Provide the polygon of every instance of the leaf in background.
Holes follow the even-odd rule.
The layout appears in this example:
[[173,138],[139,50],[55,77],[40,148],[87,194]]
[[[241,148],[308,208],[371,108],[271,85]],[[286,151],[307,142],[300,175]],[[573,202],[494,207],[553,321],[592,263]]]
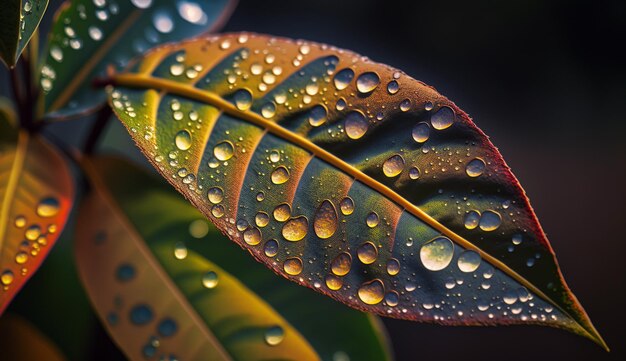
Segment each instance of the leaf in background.
[[57,347],[44,335],[38,330],[23,319],[15,315],[7,314],[0,318],[0,349],[2,353],[3,360],[32,360],[63,361],[66,359]]
[[74,190],[70,172],[66,162],[56,150],[39,137],[31,135],[25,131],[12,128],[9,124],[16,124],[5,117],[11,111],[0,111],[0,316],[18,291],[39,267],[58,237],[64,226],[72,205]]
[[[377,317],[361,313],[283,279],[277,279],[275,274],[253,260],[235,244],[230,241],[206,221],[202,215],[164,182],[128,163],[115,158],[96,158],[90,168],[91,177],[104,193],[110,192],[122,210],[128,214],[128,219],[141,235],[145,235],[146,244],[166,270],[169,263],[180,263],[200,281],[204,271],[200,272],[194,266],[184,265],[188,260],[182,261],[174,259],[176,245],[184,245],[188,253],[202,257],[233,276],[270,305],[307,339],[323,360],[331,360],[345,354],[351,360],[391,360],[385,333]],[[77,259],[84,264],[92,265],[94,255],[104,254],[108,257],[117,252],[100,250],[101,246],[94,244],[92,234],[106,225],[94,228],[92,223],[86,220],[91,216],[91,212],[82,212],[78,222],[81,231],[78,239],[81,244]],[[103,290],[107,296],[97,296],[101,302],[109,302],[123,283],[118,281],[114,288]],[[123,259],[109,266],[112,271],[100,275],[114,280],[115,270]],[[98,309],[105,317],[110,309]],[[116,236],[122,242],[131,242],[126,238]],[[218,274],[218,288],[223,278]],[[100,283],[87,277],[89,283]]]
[[9,67],[13,67],[17,62],[22,52],[30,40],[37,28],[43,16],[48,5],[48,0],[3,0],[2,6],[0,6],[0,57]]
[[[92,164],[87,159],[84,165],[94,189],[81,206],[78,219],[76,255],[81,278],[96,309],[113,338],[130,359],[135,360],[166,357],[187,360],[286,360],[296,355],[298,360],[312,360],[318,357],[305,339],[271,307],[218,265],[185,247],[179,237],[180,227],[169,227],[168,209],[162,208],[161,200],[173,196],[156,189],[153,193],[146,183],[134,183],[134,192],[121,197],[108,187],[112,177],[118,186],[122,175],[129,175],[128,169],[103,162]],[[100,169],[108,170],[104,177],[99,174]]]
[[319,44],[248,34],[233,34],[162,46],[148,53],[125,73],[113,76],[109,102],[143,152],[163,176],[234,241],[244,247],[274,271],[358,309],[398,318],[454,325],[540,324],[563,328],[605,344],[564,282],[551,248],[522,189],[495,147],[462,110],[435,90],[397,70],[344,50]]
[[73,0],[65,3],[56,14],[56,19],[49,36],[45,61],[41,71],[40,85],[43,91],[43,113],[53,112],[60,116],[80,112],[99,107],[106,99],[101,90],[92,87],[93,78],[105,76],[108,66],[122,67],[133,57],[158,44],[180,40],[220,28],[233,11],[236,0],[213,0],[209,1],[191,0]]

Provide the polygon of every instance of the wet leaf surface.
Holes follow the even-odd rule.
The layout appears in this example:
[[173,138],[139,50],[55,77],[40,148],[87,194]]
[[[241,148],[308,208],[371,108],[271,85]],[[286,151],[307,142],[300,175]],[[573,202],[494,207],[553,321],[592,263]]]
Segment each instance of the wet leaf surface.
[[12,111],[0,111],[0,315],[18,291],[37,270],[63,229],[73,202],[74,192],[73,183],[68,165],[55,148],[39,137],[31,135],[24,131],[19,131],[10,125],[17,123],[5,117]]
[[216,0],[212,1],[182,0],[75,0],[66,2],[59,10],[48,40],[47,51],[41,73],[40,84],[43,91],[43,113],[53,112],[57,115],[67,115],[85,111],[102,105],[106,98],[100,90],[93,87],[92,79],[106,75],[107,67],[119,68],[135,56],[158,44],[180,40],[218,29],[230,15],[235,5],[236,0]]
[[325,45],[249,34],[229,34],[160,47],[129,67],[128,72],[114,76],[109,103],[144,153],[161,174],[234,241],[248,249],[253,256],[278,273],[358,309],[398,318],[452,325],[540,324],[562,328],[586,336],[606,347],[562,277],[553,253],[523,190],[495,147],[463,111],[432,88],[397,70],[344,50]]
[[13,68],[17,61],[36,30],[43,16],[48,5],[48,0],[4,0],[0,14],[0,59],[6,64]]

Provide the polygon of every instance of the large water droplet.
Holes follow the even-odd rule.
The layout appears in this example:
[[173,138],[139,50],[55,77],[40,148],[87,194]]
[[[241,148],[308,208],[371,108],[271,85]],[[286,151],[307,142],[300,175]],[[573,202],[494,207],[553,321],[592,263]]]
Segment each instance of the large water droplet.
[[283,341],[285,334],[283,328],[279,326],[273,326],[266,329],[264,335],[264,339],[266,343],[270,346],[275,346],[279,344]]
[[265,255],[269,257],[273,257],[277,255],[279,247],[279,245],[277,241],[273,239],[269,239],[265,244],[264,247],[264,251]]
[[316,105],[310,110],[308,120],[310,125],[317,127],[323,124],[326,120],[327,116],[327,112],[326,108],[322,105]]
[[479,212],[475,210],[471,210],[466,213],[466,214],[464,218],[464,224],[467,229],[475,229],[478,225],[480,220],[480,216],[481,216]]
[[327,287],[331,290],[335,291],[340,289],[343,285],[343,282],[341,278],[330,274],[325,277],[325,283]]
[[250,91],[246,89],[241,89],[237,91],[236,91],[233,96],[236,108],[240,110],[245,110],[249,109],[252,103],[252,95]]
[[333,204],[328,200],[324,200],[317,210],[315,214],[314,221],[314,230],[317,236],[322,239],[326,239],[329,238],[336,232],[338,224],[338,216],[335,208]]
[[486,166],[484,161],[480,158],[476,158],[467,163],[466,168],[466,174],[471,177],[477,177],[483,174],[485,167]]
[[352,258],[350,254],[346,252],[342,252],[331,261],[331,269],[332,273],[338,276],[344,276],[350,271],[352,262]]
[[149,8],[151,5],[153,1],[154,0],[131,0],[132,3],[137,7],[143,9]]
[[334,78],[334,83],[335,87],[339,90],[342,90],[348,87],[350,83],[354,76],[354,71],[351,69],[346,68],[341,70],[337,72]]
[[357,84],[357,90],[361,93],[369,93],[376,89],[380,83],[380,79],[378,75],[374,72],[366,72],[358,76],[356,84]]
[[398,260],[393,258],[387,261],[386,270],[387,268],[387,273],[392,276],[396,275],[399,273],[400,269],[400,264]]
[[345,123],[345,130],[348,137],[352,139],[358,139],[362,137],[368,130],[369,124],[364,115],[359,111],[352,111],[346,116]]
[[459,256],[457,264],[460,270],[467,273],[473,272],[477,270],[480,265],[481,261],[481,256],[477,252],[470,250],[465,251]]
[[158,325],[157,330],[160,335],[164,337],[169,337],[175,334],[178,328],[177,324],[174,320],[170,318],[166,318],[161,321]]
[[384,285],[381,280],[375,279],[375,280],[368,282],[363,283],[358,290],[358,295],[361,301],[369,305],[374,305],[379,303],[383,300],[385,291]]
[[394,177],[399,175],[403,171],[405,164],[404,158],[400,155],[396,154],[387,159],[383,164],[383,173],[388,177]]
[[493,231],[497,229],[500,225],[502,220],[500,214],[495,211],[491,210],[487,210],[482,213],[479,223],[479,227],[484,231]]
[[286,221],[290,218],[291,214],[291,208],[288,204],[284,203],[277,206],[276,206],[273,212],[273,216],[277,221],[282,222]]
[[253,246],[257,245],[261,242],[262,238],[261,233],[259,229],[255,227],[251,227],[244,231],[243,235],[244,241],[248,244]]
[[2,285],[7,286],[11,284],[14,280],[14,275],[12,271],[10,270],[4,270],[0,276],[0,283],[1,281]]
[[34,241],[41,236],[41,227],[38,225],[32,225],[26,229],[25,232],[25,238],[30,241]]
[[221,203],[223,199],[224,195],[223,190],[219,187],[213,187],[208,190],[207,195],[208,198],[211,203],[216,204]]
[[433,127],[438,130],[442,130],[447,128],[451,126],[454,121],[455,117],[455,113],[451,108],[447,106],[442,106],[436,113],[431,116],[431,123]]
[[255,215],[255,223],[257,226],[262,228],[267,226],[269,223],[270,219],[269,215],[266,212],[260,211]]
[[180,1],[178,4],[178,11],[181,17],[187,21],[191,23],[199,25],[206,24],[208,20],[207,16],[199,5],[191,2],[185,1]]
[[292,257],[294,258],[289,258],[284,261],[283,268],[286,273],[290,275],[297,275],[301,273],[303,268],[303,264],[299,257]]
[[210,289],[215,288],[218,284],[219,281],[217,273],[213,271],[209,271],[202,276],[202,284],[205,288]]
[[420,259],[425,268],[432,271],[438,271],[447,267],[450,263],[453,257],[454,251],[454,246],[451,240],[445,237],[438,237],[423,245],[420,250]]
[[298,216],[291,219],[284,224],[282,230],[282,234],[285,239],[292,242],[299,241],[304,238],[307,234],[308,230],[308,221],[306,217],[302,216]]
[[430,127],[428,124],[424,122],[420,122],[413,128],[412,132],[412,136],[415,141],[419,143],[423,143],[427,141],[429,139],[430,131]]
[[153,20],[153,25],[159,32],[164,33],[170,33],[174,27],[174,23],[172,19],[168,13],[163,12],[159,12],[154,15]]
[[378,250],[375,245],[371,242],[366,242],[359,246],[357,250],[357,255],[360,261],[364,264],[370,264],[376,261],[378,254]]
[[379,223],[379,218],[376,212],[371,212],[367,215],[366,219],[366,223],[368,227],[372,228],[376,227]]
[[41,200],[37,206],[37,210],[36,211],[39,216],[45,218],[52,217],[57,215],[60,209],[60,205],[58,199],[53,197],[49,197]]
[[272,183],[277,184],[277,185],[282,184],[288,181],[289,177],[289,172],[286,167],[282,166],[278,167],[272,171],[271,175],[271,179]]
[[213,150],[214,155],[217,159],[221,161],[226,161],[233,157],[234,152],[234,148],[233,144],[229,141],[222,141],[215,146]]
[[399,84],[394,80],[393,80],[389,82],[387,86],[387,91],[392,95],[397,93],[399,89]]
[[191,138],[191,134],[186,130],[182,130],[177,133],[175,137],[175,143],[178,149],[183,150],[188,150],[191,146],[192,145]]

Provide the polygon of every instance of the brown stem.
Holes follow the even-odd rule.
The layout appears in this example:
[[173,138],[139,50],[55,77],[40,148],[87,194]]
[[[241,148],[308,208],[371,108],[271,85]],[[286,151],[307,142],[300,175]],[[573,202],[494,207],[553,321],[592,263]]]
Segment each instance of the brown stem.
[[97,117],[88,135],[83,147],[83,152],[87,155],[93,154],[98,144],[100,138],[107,126],[112,114],[111,108],[109,106],[105,106],[97,113]]

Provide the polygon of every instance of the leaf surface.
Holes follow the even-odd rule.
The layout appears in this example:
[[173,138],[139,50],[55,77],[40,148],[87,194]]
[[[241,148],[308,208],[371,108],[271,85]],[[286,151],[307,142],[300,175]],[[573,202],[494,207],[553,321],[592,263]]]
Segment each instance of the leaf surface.
[[[130,66],[127,72],[113,76],[110,104],[141,149],[158,171],[228,236],[277,273],[356,308],[392,317],[451,325],[536,324],[562,328],[588,337],[606,347],[563,279],[552,250],[522,189],[495,147],[463,111],[432,88],[395,69],[350,52],[325,45],[249,34],[230,34],[158,47]],[[178,74],[178,70],[199,66],[200,71],[193,78]]]
[[65,160],[52,146],[38,136],[32,136],[23,130],[19,131],[11,126],[17,122],[9,119],[7,115],[12,114],[12,110],[0,111],[0,315],[17,292],[36,271],[57,239],[65,224],[73,202],[74,190],[71,175]]
[[32,360],[63,361],[66,359],[58,348],[49,339],[33,326],[19,316],[8,314],[0,318],[0,347],[3,359],[10,360]]
[[53,112],[57,115],[68,115],[93,109],[103,104],[106,98],[99,89],[94,88],[92,82],[94,78],[105,76],[107,67],[118,68],[126,64],[128,60],[154,46],[166,42],[177,41],[220,28],[234,8],[236,0],[213,0],[209,1],[189,0],[73,0],[65,3],[59,10],[48,40],[48,49],[41,72],[40,85],[43,91],[43,114]]
[[14,66],[37,28],[43,16],[48,5],[48,0],[4,0],[2,6],[0,13],[0,59],[10,67]]
[[[189,223],[171,223],[166,206],[176,202],[177,196],[150,186],[150,179],[125,163],[111,159],[92,163],[87,159],[84,164],[94,189],[82,204],[77,225],[77,240],[76,255],[80,274],[95,307],[113,338],[131,360],[142,360],[148,358],[173,357],[186,360],[283,360],[294,359],[311,360],[318,359],[316,353],[302,336],[270,306],[218,265],[186,247],[183,241],[188,232]],[[121,178],[121,174],[132,176],[134,181],[131,186]],[[184,208],[172,208],[172,212],[185,212]]]

